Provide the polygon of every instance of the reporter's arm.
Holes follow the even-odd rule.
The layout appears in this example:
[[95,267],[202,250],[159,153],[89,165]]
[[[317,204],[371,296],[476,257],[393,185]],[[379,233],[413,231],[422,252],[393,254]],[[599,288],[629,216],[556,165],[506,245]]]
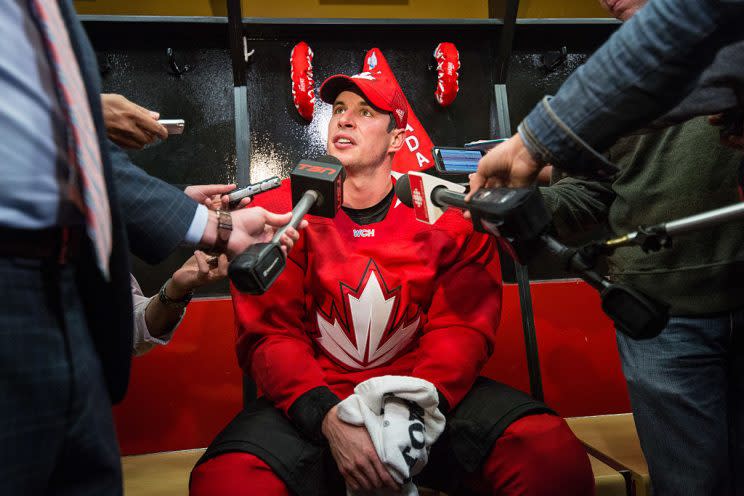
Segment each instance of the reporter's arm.
[[[164,284],[159,293],[149,300],[145,313],[145,320],[150,336],[167,342],[175,329],[180,323],[184,315],[186,306],[190,300],[194,290],[202,286],[219,281],[227,276],[228,263],[226,255],[220,255],[217,260],[217,266],[209,267],[208,257],[205,253],[197,250]],[[165,344],[158,341],[157,344]]]
[[566,177],[549,186],[540,188],[546,206],[553,216],[553,226],[559,237],[564,237],[589,230],[603,224],[607,219],[610,207],[616,196],[610,182],[589,181]]
[[712,59],[731,29],[740,29],[744,11],[744,0],[715,1],[711,0],[652,0],[626,23],[582,66],[571,75],[553,98],[547,98],[538,104],[519,126],[519,133],[525,145],[537,162],[555,164],[568,171],[582,173],[609,171],[594,150],[602,151],[621,135],[648,122],[673,106],[689,91],[689,84]]
[[133,304],[133,318],[134,322],[133,335],[133,355],[140,356],[148,352],[157,345],[164,345],[168,343],[172,336],[174,329],[179,322],[183,311],[179,311],[179,315],[169,332],[162,332],[154,336],[151,333],[152,324],[148,325],[146,314],[151,303],[158,299],[157,295],[150,298],[144,296],[138,283],[134,277],[130,276]]

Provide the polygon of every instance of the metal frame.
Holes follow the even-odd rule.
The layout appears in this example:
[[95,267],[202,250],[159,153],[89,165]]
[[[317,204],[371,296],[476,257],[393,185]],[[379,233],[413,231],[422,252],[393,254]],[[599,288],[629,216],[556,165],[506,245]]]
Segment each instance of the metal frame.
[[246,79],[247,61],[245,51],[241,5],[240,0],[227,0],[228,20],[228,35],[230,43],[230,48],[234,86],[235,137],[236,147],[236,181],[239,187],[250,185],[250,156],[251,152],[250,133],[250,116],[248,107]]

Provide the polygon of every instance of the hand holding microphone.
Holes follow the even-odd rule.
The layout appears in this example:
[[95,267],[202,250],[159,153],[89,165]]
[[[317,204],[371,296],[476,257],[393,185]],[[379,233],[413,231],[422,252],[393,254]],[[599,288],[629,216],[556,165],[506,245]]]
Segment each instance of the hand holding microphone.
[[315,161],[301,160],[290,174],[293,208],[291,221],[277,231],[270,241],[255,244],[234,259],[229,266],[228,275],[235,286],[239,291],[249,294],[264,294],[283,270],[286,264],[285,254],[281,247],[281,241],[287,231],[299,226],[304,216],[308,213],[323,217],[333,218],[343,202],[343,182],[345,178],[345,171],[339,160],[331,156],[325,156]]
[[537,252],[537,248],[544,246],[560,257],[566,268],[577,274],[600,293],[603,311],[614,321],[617,329],[635,339],[655,337],[665,326],[668,319],[667,308],[633,289],[607,280],[595,271],[593,263],[584,256],[580,250],[567,247],[547,233],[551,222],[551,215],[545,206],[539,190],[532,188],[502,188],[480,189],[466,197],[462,186],[419,172],[410,172],[400,178],[396,184],[396,193],[401,202],[413,208],[417,219],[428,224],[434,224],[447,208],[454,207],[469,212],[476,230],[493,234],[502,249],[520,263],[524,263]]

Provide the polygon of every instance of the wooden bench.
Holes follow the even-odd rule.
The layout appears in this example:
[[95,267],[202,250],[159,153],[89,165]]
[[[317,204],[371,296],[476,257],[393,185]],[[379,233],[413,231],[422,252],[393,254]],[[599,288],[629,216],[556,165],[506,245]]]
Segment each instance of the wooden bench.
[[[204,449],[192,450],[129,456],[122,457],[122,464],[124,480],[124,496],[188,496],[188,482],[191,469],[202,454]],[[600,460],[590,456],[596,484],[596,496],[626,496],[626,487],[625,480],[622,475]],[[442,493],[426,490],[421,490],[421,496],[447,496]]]
[[124,483],[124,496],[188,496],[188,483],[191,470],[206,449],[191,450],[128,456],[122,457],[122,464]]
[[637,496],[651,496],[651,484],[647,464],[643,455],[633,420],[633,415],[625,414],[567,418],[566,421],[577,437],[585,446],[590,454],[620,472],[627,474],[631,487],[631,494]]

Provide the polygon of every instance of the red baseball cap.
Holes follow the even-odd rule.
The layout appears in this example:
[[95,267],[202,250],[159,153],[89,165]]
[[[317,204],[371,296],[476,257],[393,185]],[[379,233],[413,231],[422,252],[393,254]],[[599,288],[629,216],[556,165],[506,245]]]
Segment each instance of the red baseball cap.
[[391,113],[396,123],[396,127],[405,129],[407,122],[407,105],[404,95],[396,82],[385,77],[379,70],[375,72],[366,72],[350,76],[340,74],[328,77],[320,87],[320,97],[324,102],[333,104],[338,94],[351,88],[357,88],[369,103],[380,110]]

